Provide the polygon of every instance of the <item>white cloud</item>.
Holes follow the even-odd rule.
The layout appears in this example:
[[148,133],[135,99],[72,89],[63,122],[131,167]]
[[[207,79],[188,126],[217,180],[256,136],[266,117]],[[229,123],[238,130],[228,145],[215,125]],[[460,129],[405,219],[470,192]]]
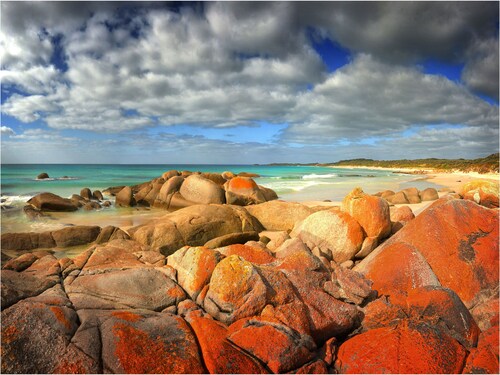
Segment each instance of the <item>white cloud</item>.
[[4,136],[10,136],[15,135],[15,133],[12,128],[5,126],[1,126],[0,130],[3,137]]
[[390,136],[395,132],[401,131],[413,125],[454,124],[473,126],[486,126],[492,128],[498,127],[498,107],[490,105],[471,94],[462,86],[454,83],[443,77],[424,74],[416,68],[397,67],[379,62],[367,55],[360,55],[351,63],[336,71],[324,82],[314,87],[312,91],[302,94],[298,99],[296,107],[292,110],[292,125],[284,131],[284,138],[291,142],[328,143],[341,138],[351,139],[374,136]]

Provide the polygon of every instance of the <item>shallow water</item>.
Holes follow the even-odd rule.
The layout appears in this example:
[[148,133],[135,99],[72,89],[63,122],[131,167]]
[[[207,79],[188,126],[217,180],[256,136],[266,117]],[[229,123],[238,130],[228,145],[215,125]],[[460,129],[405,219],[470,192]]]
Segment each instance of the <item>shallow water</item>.
[[[164,172],[171,169],[221,173],[228,170],[236,173],[245,171],[259,174],[261,177],[255,179],[258,184],[268,187],[276,191],[280,199],[292,201],[330,200],[339,201],[355,187],[362,187],[365,192],[372,194],[386,189],[397,190],[412,186],[422,189],[439,186],[422,179],[422,176],[409,175],[387,171],[356,169],[342,169],[308,166],[269,166],[247,165],[2,165],[1,176],[1,184],[2,208],[12,207],[8,209],[2,209],[1,233],[29,231],[39,232],[58,229],[68,225],[97,225],[101,226],[112,225],[125,228],[141,224],[153,218],[168,213],[164,210],[144,208],[118,208],[112,207],[90,212],[81,210],[70,213],[50,213],[48,217],[31,222],[23,212],[22,208],[28,199],[40,192],[48,191],[66,197],[79,193],[82,188],[89,187],[92,191],[96,189],[102,190],[111,186],[138,184],[160,176]],[[43,171],[49,174],[51,180],[36,180],[36,176]]]

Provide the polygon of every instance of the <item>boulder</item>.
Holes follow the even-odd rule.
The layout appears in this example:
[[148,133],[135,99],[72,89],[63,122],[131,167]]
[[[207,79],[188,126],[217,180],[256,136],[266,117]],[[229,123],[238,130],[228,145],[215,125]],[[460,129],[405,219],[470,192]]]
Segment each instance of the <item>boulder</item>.
[[94,201],[90,201],[92,202],[88,202],[83,205],[83,209],[87,211],[89,211],[99,209],[101,208],[101,205],[98,203]]
[[394,194],[395,195],[390,195],[384,198],[385,199],[390,203],[394,204],[409,204],[410,202],[408,199],[408,198],[405,193],[406,192],[401,191]]
[[231,344],[227,339],[227,327],[209,317],[205,317],[195,313],[188,313],[186,319],[193,330],[199,343],[205,366],[210,374],[257,374],[268,373],[264,366],[261,365],[259,361],[248,355],[241,349],[236,346]]
[[43,211],[62,211],[64,212],[75,211],[79,208],[73,204],[70,199],[63,198],[57,195],[50,193],[40,193],[32,198],[26,202],[33,206],[37,209]]
[[89,200],[92,198],[92,193],[90,189],[88,188],[83,188],[80,192],[80,196],[84,198],[84,199],[88,201]]
[[37,177],[36,179],[40,180],[44,179],[48,179],[49,177],[49,175],[47,173],[43,172],[44,173],[40,173]]
[[186,298],[184,291],[160,269],[145,267],[142,263],[140,267],[95,274],[84,269],[72,282],[65,282],[65,290],[77,310],[84,309],[125,309],[130,308],[145,309],[153,311],[160,311],[170,306],[174,306],[180,301]]
[[251,178],[255,178],[260,177],[260,175],[255,173],[247,172],[239,172],[237,175],[237,177]]
[[269,188],[265,187],[261,185],[258,185],[258,186],[266,201],[270,201],[278,199],[278,197],[277,193],[273,190]]
[[129,229],[130,236],[140,243],[148,246],[161,252],[165,255],[169,255],[184,246],[202,246],[210,240],[228,234],[255,231],[259,232],[263,229],[259,222],[247,213],[244,208],[226,205],[195,205],[168,214],[150,223]]
[[489,373],[494,374],[499,373],[499,340],[498,335],[499,329],[498,324],[480,334],[477,348],[472,348],[466,362],[463,373],[470,374]]
[[430,201],[439,199],[439,196],[437,190],[433,188],[427,188],[420,192],[420,196],[422,201]]
[[276,261],[276,257],[275,259],[268,250],[246,245],[240,244],[234,244],[229,246],[223,247],[217,249],[220,253],[227,257],[233,255],[237,255],[245,260],[250,262],[254,264],[267,264]]
[[415,218],[415,216],[413,212],[409,206],[401,206],[399,207],[393,207],[390,211],[390,220],[393,222],[405,222],[405,223]]
[[110,187],[104,190],[104,192],[112,196],[116,196],[125,186],[113,186],[115,187]]
[[222,187],[226,181],[226,180],[221,174],[217,173],[208,173],[204,172],[206,173],[201,173],[200,176],[207,179],[212,181],[218,185]]
[[7,270],[12,270],[17,272],[21,272],[32,265],[38,259],[34,254],[30,253],[26,253],[21,255],[6,262],[2,268],[2,269]]
[[271,201],[246,207],[246,210],[253,216],[259,220],[266,230],[275,231],[283,231],[292,230],[296,223],[303,220],[314,212],[312,209],[304,205],[297,203],[273,200]]
[[104,199],[102,192],[99,190],[95,190],[92,194],[92,198],[99,201],[105,200]]
[[180,188],[179,192],[186,200],[197,203],[208,204],[222,204],[226,202],[223,189],[217,184],[199,175],[191,175],[185,179]]
[[81,314],[82,326],[73,339],[88,352],[92,352],[92,342],[88,342],[86,331],[93,330],[97,333],[91,337],[95,340],[101,337],[102,343],[102,362],[106,368],[106,372],[119,373],[144,374],[149,373],[156,374],[200,374],[205,372],[196,339],[187,323],[180,317],[166,313],[145,312],[140,310],[125,309],[116,311],[103,311]]
[[102,229],[99,234],[95,241],[96,244],[100,244],[117,239],[130,239],[130,236],[125,232],[119,228],[112,226],[107,226],[103,228]]
[[253,318],[243,319],[230,326],[228,339],[233,343],[247,352],[260,359],[274,373],[284,373],[301,366],[314,358],[316,346],[310,337],[303,335],[299,335],[287,326],[277,323],[271,324],[257,317]]
[[47,217],[48,215],[39,210],[35,209],[34,207],[30,205],[27,205],[23,207],[23,211],[29,220],[34,221],[32,220],[37,220],[43,217]]
[[254,231],[249,232],[233,233],[224,235],[213,239],[207,242],[204,246],[211,249],[215,249],[221,247],[236,244],[243,244],[249,241],[259,241],[259,234]]
[[192,300],[196,300],[199,294],[205,286],[209,283],[213,271],[217,265],[223,258],[219,252],[203,247],[189,247],[187,246],[178,250],[167,258],[167,264],[172,267],[177,271],[177,283],[185,290]]
[[317,247],[323,256],[330,260],[340,263],[352,259],[357,252],[358,254],[364,239],[364,234],[362,228],[355,219],[345,212],[325,211],[320,211],[310,215],[303,221],[295,226],[290,237],[297,237],[312,249]]
[[161,187],[152,206],[168,209],[170,206],[170,202],[174,193],[177,193],[180,189],[184,181],[184,178],[180,176],[173,176],[167,180]]
[[409,188],[407,188],[401,191],[404,193],[410,204],[416,204],[421,203],[420,193],[418,189],[413,187]]
[[368,255],[377,247],[379,242],[378,241],[377,237],[366,237],[363,242],[361,248],[359,252],[355,254],[355,258],[358,259],[362,259],[366,257]]
[[[498,284],[499,237],[498,212],[478,205],[468,200],[441,198],[408,223],[402,229],[374,251],[354,268],[374,281],[374,289],[376,284],[383,289],[394,289],[404,290],[403,286],[387,281],[399,274],[404,285],[426,286],[425,280],[436,280],[433,273],[443,286],[453,290],[469,309],[487,297],[493,295]],[[392,273],[392,277],[387,276]],[[412,280],[422,280],[417,282]]]
[[50,232],[34,233],[36,232],[30,232],[28,233],[6,233],[2,234],[1,239],[1,245],[2,249],[7,250],[31,250],[39,248],[50,248],[56,246],[56,244]]
[[266,303],[266,298],[267,288],[264,281],[255,266],[251,263],[236,255],[231,255],[218,263],[213,272],[210,281],[209,288],[204,301],[205,310],[216,319],[226,324],[230,324],[241,318],[257,315],[261,312]]
[[240,177],[238,176],[226,182],[224,186],[226,191],[225,193],[225,197],[228,204],[233,204],[245,206],[253,204],[257,204],[265,202],[266,200],[264,195],[259,188],[255,181],[248,177]]
[[163,173],[161,177],[165,179],[165,181],[173,177],[178,176],[180,175],[179,171],[175,170],[170,170],[168,171]]
[[340,373],[455,373],[461,373],[468,352],[454,339],[440,331],[430,324],[421,322],[417,323],[404,322],[396,327],[387,327],[374,329],[350,338],[340,346],[335,366]]
[[128,186],[126,186],[116,194],[115,205],[115,206],[120,207],[118,206],[127,207],[133,206],[137,203],[136,202],[133,195],[132,188]]
[[76,194],[73,194],[70,199],[71,201],[75,206],[79,208],[83,206],[86,202],[87,204],[87,200],[81,196]]
[[391,226],[389,206],[385,199],[369,195],[364,193],[361,188],[357,188],[352,191],[343,199],[341,209],[345,212],[349,213],[362,227],[367,237],[375,237],[380,240],[388,236],[391,231]]
[[55,242],[57,247],[65,247],[81,245],[89,243],[95,241],[100,233],[101,229],[99,226],[87,226],[79,225],[77,226],[67,227],[52,232],[52,236]]
[[460,190],[460,193],[465,199],[474,201],[479,204],[486,207],[491,208],[499,207],[499,185],[498,181],[484,180],[474,180],[463,185]]
[[225,180],[229,180],[235,177],[235,174],[232,172],[228,171],[224,171],[221,175]]

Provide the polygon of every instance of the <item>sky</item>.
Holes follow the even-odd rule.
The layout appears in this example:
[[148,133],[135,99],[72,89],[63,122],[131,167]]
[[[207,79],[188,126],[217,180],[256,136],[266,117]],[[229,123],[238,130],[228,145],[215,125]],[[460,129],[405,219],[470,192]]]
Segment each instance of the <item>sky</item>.
[[499,151],[499,2],[96,2],[2,2],[0,35],[1,89],[1,163],[68,163],[243,164],[284,162],[303,163],[328,162],[356,158],[390,159],[441,158],[480,158]]

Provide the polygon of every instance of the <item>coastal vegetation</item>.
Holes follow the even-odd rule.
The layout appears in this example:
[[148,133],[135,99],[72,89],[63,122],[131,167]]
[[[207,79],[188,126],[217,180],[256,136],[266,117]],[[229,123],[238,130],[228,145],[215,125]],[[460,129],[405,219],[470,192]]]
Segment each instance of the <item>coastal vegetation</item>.
[[397,160],[377,160],[361,158],[359,159],[341,160],[335,163],[317,164],[321,166],[343,166],[370,167],[393,168],[406,168],[423,169],[427,170],[431,169],[435,171],[448,171],[475,172],[483,174],[488,173],[499,173],[499,152],[485,157],[476,159],[444,159],[432,158],[408,160],[409,159]]

